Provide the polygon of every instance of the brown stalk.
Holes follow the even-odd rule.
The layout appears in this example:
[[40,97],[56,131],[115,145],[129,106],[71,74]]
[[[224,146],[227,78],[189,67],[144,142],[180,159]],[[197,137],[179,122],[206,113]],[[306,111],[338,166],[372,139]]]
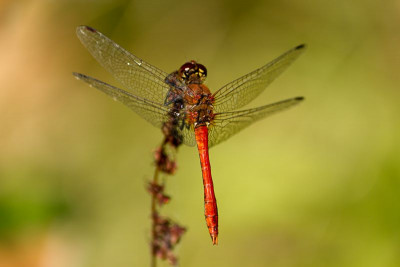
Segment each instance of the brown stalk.
[[169,135],[165,135],[165,139],[159,148],[155,152],[155,164],[156,166],[153,179],[148,185],[148,190],[152,197],[151,204],[151,217],[152,221],[151,236],[152,236],[151,243],[151,267],[157,267],[157,258],[169,261],[171,265],[176,265],[178,261],[173,252],[174,247],[178,244],[182,236],[186,230],[185,228],[174,222],[169,218],[160,215],[159,207],[169,202],[170,198],[164,193],[165,183],[160,183],[159,178],[160,173],[168,174],[171,175],[175,173],[176,169],[176,162],[167,151],[167,147],[170,146],[172,150],[176,150],[178,146],[175,139]]

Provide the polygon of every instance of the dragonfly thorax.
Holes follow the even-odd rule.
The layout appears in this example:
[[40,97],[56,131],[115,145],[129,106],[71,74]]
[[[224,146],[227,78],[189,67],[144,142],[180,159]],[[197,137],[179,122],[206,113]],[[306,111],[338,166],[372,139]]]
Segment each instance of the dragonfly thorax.
[[208,125],[214,118],[213,108],[214,100],[208,87],[203,84],[190,84],[183,100],[188,104],[185,107],[187,116],[190,124],[196,125]]
[[213,107],[214,99],[208,87],[202,82],[206,79],[207,72],[206,68],[202,65],[195,62],[195,60],[184,64],[176,71],[170,74],[166,77],[165,81],[170,87],[163,105],[169,106],[171,103],[175,111],[173,115],[178,120],[183,120],[185,125],[189,126],[190,125],[196,126],[197,125],[205,125],[210,123],[214,117],[213,112]]
[[205,81],[207,74],[207,70],[203,65],[198,63],[194,61],[190,61],[182,65],[178,70],[173,72],[166,77],[165,81],[170,87],[163,104],[167,106],[179,100],[183,100],[184,105],[196,105],[200,99],[204,96],[211,95],[210,90],[202,83]]

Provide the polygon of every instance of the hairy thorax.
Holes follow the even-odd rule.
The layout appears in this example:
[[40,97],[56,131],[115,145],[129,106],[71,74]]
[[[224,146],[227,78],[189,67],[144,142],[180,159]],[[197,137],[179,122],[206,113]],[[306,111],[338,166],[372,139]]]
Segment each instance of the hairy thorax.
[[205,125],[208,126],[214,118],[213,107],[214,99],[208,87],[203,84],[207,74],[206,68],[202,65],[194,61],[183,64],[180,69],[170,74],[166,77],[165,82],[171,87],[166,97],[164,105],[173,105],[172,111],[176,117],[179,117],[184,123],[180,125],[188,127],[195,126],[193,127]]
[[206,85],[202,84],[188,84],[184,94],[185,109],[187,123],[196,126],[204,125],[208,125],[212,121],[214,117],[213,108],[213,104],[214,100],[209,89]]

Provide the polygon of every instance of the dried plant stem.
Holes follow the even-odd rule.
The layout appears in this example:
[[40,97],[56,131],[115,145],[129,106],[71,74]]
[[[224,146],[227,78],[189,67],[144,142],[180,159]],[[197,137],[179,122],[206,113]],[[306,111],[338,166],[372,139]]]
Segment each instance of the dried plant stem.
[[[153,219],[152,220],[152,242],[153,244],[156,238],[156,221],[154,218],[158,212],[157,209],[157,201],[156,196],[155,194],[151,194],[152,198],[151,203],[151,215]],[[151,267],[155,267],[157,266],[157,262],[156,253],[153,251],[151,253]],[[153,184],[157,184],[158,182],[159,168],[157,165],[156,167],[152,182]],[[155,250],[154,249],[152,246],[152,250]]]
[[170,201],[170,197],[164,193],[165,185],[165,181],[160,182],[159,177],[160,173],[168,175],[173,175],[176,170],[176,163],[173,155],[179,145],[174,136],[170,134],[165,134],[163,143],[156,149],[154,156],[156,169],[154,173],[153,180],[148,183],[148,190],[152,197],[151,204],[151,217],[152,221],[151,234],[152,238],[151,243],[151,267],[157,267],[157,258],[164,260],[168,260],[170,264],[176,266],[178,262],[177,256],[173,252],[174,248],[179,242],[186,229],[167,217],[160,215],[159,209]]

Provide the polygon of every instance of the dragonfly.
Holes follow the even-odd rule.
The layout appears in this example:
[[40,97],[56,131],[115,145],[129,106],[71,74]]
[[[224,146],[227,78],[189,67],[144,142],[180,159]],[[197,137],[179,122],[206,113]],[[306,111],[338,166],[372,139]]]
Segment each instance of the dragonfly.
[[205,219],[213,245],[218,244],[218,211],[211,172],[211,167],[209,157],[209,148],[219,144],[253,123],[277,112],[299,104],[304,98],[296,97],[254,108],[238,110],[253,100],[294,61],[306,49],[304,44],[298,45],[267,64],[235,80],[228,83],[212,94],[204,82],[207,76],[207,70],[205,66],[193,60],[185,63],[177,70],[168,73],[150,64],[129,52],[100,32],[88,26],[79,26],[76,31],[78,37],[94,58],[122,84],[126,90],[113,86],[92,77],[78,73],[72,73],[76,78],[81,80],[127,106],[144,119],[158,128],[172,127],[171,132],[176,140],[189,146],[197,145],[202,173],[204,190],[204,201]]

